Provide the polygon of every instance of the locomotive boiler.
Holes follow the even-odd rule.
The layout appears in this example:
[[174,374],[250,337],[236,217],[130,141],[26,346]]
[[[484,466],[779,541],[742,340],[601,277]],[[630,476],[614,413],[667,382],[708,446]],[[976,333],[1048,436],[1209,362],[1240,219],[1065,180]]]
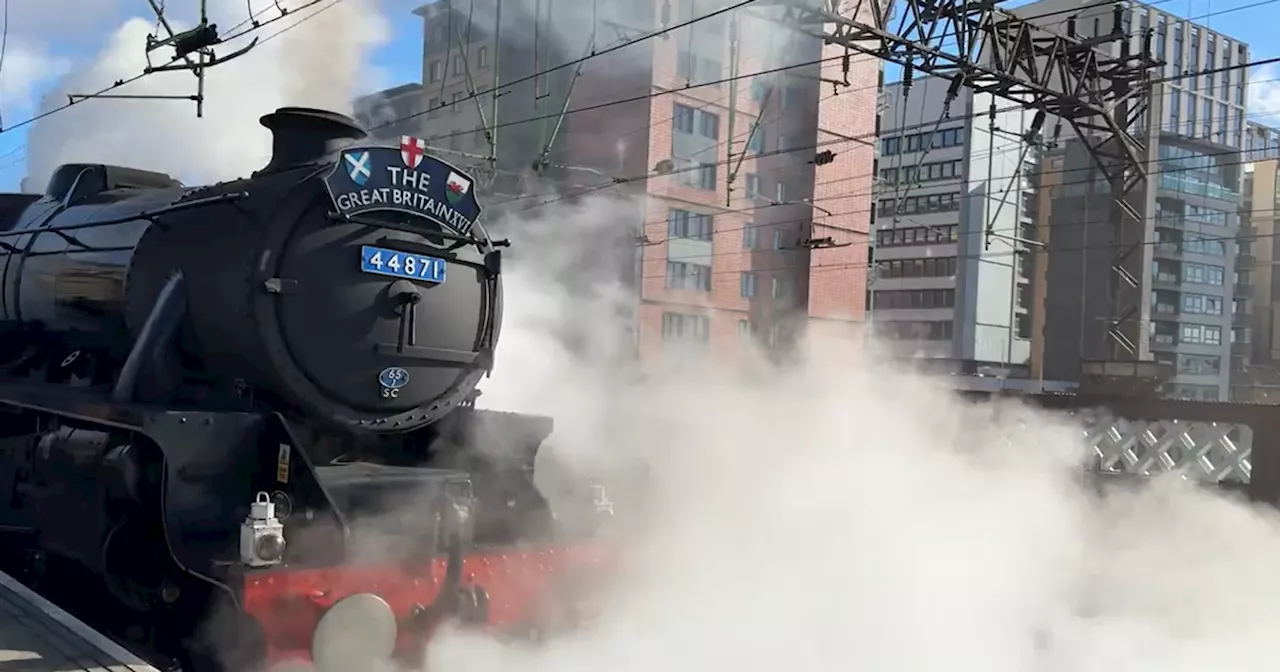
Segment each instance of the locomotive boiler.
[[591,547],[557,540],[551,509],[532,482],[533,457],[552,428],[550,419],[474,409],[478,383],[491,370],[502,317],[501,242],[487,236],[470,174],[431,155],[422,139],[404,137],[397,147],[363,143],[366,133],[345,115],[307,108],[283,108],[261,119],[273,136],[270,162],[247,178],[192,188],[165,174],[100,164],[64,164],[54,172],[43,195],[0,195],[0,534],[10,562],[17,552],[36,581],[55,563],[90,571],[121,606],[160,625],[153,635],[191,668],[237,670],[298,664],[321,670],[346,670],[414,651],[443,617],[499,628],[535,630],[553,584],[600,559]]

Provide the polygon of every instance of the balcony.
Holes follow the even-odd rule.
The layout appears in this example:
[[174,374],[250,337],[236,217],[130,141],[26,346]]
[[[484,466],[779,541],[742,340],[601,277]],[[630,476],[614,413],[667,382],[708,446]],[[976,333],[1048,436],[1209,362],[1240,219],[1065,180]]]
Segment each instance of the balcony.
[[1256,265],[1256,259],[1255,255],[1242,253],[1235,256],[1235,264],[1237,269],[1253,269]]
[[[1239,193],[1223,185],[1199,180],[1175,173],[1167,172],[1161,176],[1159,185],[1161,189],[1177,192],[1203,196],[1228,201],[1238,201]],[[1162,166],[1166,171],[1183,170],[1177,167],[1171,168]]]
[[1255,288],[1252,284],[1236,283],[1233,287],[1233,294],[1235,299],[1245,299],[1254,298],[1255,294]]
[[1237,327],[1247,327],[1251,326],[1252,316],[1247,313],[1234,313],[1232,316],[1232,326]]
[[1250,342],[1246,341],[1243,342],[1238,341],[1231,343],[1231,353],[1234,355],[1249,355],[1252,351]]

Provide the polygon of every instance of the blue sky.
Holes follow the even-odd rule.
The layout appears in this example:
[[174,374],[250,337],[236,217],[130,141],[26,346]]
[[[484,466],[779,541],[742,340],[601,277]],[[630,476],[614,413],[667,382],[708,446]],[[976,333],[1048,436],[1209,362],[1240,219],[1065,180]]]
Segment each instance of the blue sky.
[[[0,82],[0,108],[5,128],[32,116],[33,102],[57,83],[61,74],[99,58],[112,32],[127,16],[146,16],[149,11],[145,0],[9,0],[17,10],[10,13],[10,38]],[[1198,22],[1249,44],[1254,60],[1280,55],[1270,35],[1280,17],[1280,1],[1233,12],[1228,10],[1256,4],[1261,0],[1172,0],[1160,3],[1162,9],[1186,17],[1201,17]],[[372,65],[378,71],[377,84],[384,87],[420,79],[421,23],[410,11],[421,2],[417,0],[379,0],[390,31],[390,40],[372,54]],[[25,128],[0,134],[0,190],[13,190],[24,173]],[[1280,113],[1280,86],[1262,81],[1252,97],[1270,113]],[[1250,75],[1256,81],[1280,77],[1280,68],[1270,68]],[[174,114],[192,114],[178,103]],[[181,0],[170,0],[169,7],[179,7]],[[1005,4],[1013,8],[1026,2],[1018,1]]]

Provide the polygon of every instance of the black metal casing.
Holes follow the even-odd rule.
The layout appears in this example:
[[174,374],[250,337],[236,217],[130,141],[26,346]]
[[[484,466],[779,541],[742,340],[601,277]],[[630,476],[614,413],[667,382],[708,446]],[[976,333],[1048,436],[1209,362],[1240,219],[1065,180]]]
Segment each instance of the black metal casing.
[[[324,183],[338,151],[365,133],[344,117],[310,110],[284,109],[262,121],[276,133],[276,152],[271,164],[249,178],[192,190],[163,175],[106,166],[78,165],[60,167],[44,197],[0,203],[0,334],[10,353],[33,347],[82,367],[106,368],[106,378],[126,377],[133,388],[125,396],[164,402],[194,378],[225,393],[264,395],[305,417],[329,420],[344,428],[397,433],[432,423],[466,400],[491,364],[501,318],[500,255],[479,224],[465,236],[451,235],[431,219],[380,212],[356,221],[338,216]],[[360,273],[360,245],[374,245],[446,259],[448,281],[435,285]],[[380,395],[379,373],[390,366],[406,370],[410,381],[392,398]],[[405,345],[405,284],[413,294],[414,332]],[[135,343],[151,338],[142,361],[128,362]]]

